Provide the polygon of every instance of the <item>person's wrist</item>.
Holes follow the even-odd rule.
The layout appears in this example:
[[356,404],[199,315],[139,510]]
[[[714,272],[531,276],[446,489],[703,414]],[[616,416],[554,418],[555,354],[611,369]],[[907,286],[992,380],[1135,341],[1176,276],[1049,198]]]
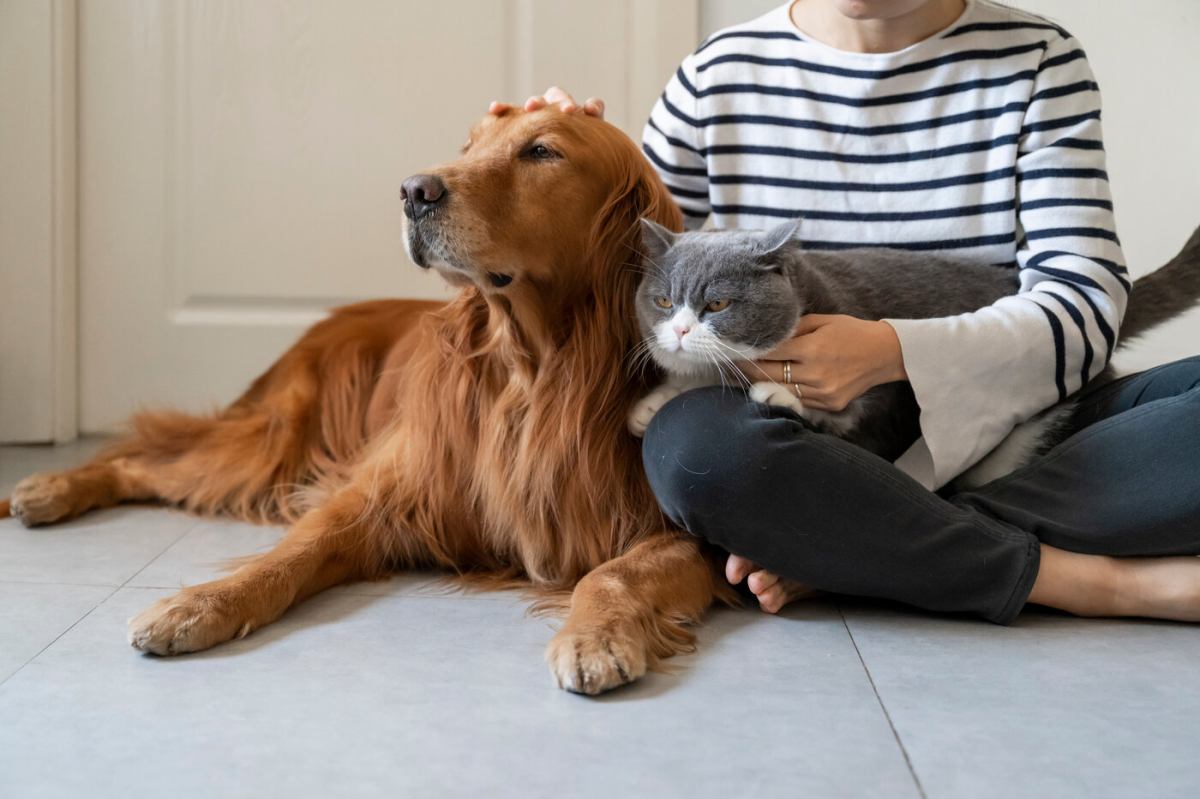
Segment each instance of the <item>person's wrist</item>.
[[903,361],[903,354],[898,335],[893,327],[885,321],[881,320],[873,323],[879,342],[879,365],[878,374],[881,378],[878,384],[897,381],[907,380],[908,376]]

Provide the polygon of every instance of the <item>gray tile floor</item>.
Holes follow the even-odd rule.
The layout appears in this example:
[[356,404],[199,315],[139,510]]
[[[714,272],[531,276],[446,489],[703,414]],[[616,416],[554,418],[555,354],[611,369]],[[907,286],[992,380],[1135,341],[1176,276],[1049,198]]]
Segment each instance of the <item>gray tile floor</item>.
[[[664,673],[595,701],[555,689],[540,657],[553,624],[526,615],[513,594],[449,595],[426,576],[331,590],[247,639],[198,655],[168,660],[139,655],[124,643],[124,620],[173,588],[210,578],[222,558],[263,550],[279,537],[279,530],[200,519],[171,510],[121,507],[56,527],[29,531],[12,520],[0,521],[0,797],[422,796],[1193,797],[1200,795],[1200,628],[1146,622],[1082,621],[1048,613],[1027,613],[1011,629],[852,600],[809,602],[772,618],[753,611],[715,611],[701,633],[700,651]],[[88,441],[60,448],[0,448],[0,495],[26,473],[76,462],[97,445]]]

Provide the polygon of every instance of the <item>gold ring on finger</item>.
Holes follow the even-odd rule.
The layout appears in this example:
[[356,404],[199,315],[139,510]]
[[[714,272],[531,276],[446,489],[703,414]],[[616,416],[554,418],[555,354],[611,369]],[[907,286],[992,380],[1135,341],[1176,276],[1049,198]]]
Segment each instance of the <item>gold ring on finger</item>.
[[791,366],[791,361],[783,361],[783,378],[785,383],[792,383]]

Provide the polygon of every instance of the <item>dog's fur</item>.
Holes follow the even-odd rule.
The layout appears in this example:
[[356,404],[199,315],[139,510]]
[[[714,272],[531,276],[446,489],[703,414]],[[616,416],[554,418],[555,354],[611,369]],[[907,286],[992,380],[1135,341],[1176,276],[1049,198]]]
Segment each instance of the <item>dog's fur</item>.
[[625,432],[625,413],[647,387],[626,365],[639,336],[632,304],[638,277],[640,215],[678,231],[682,220],[663,185],[628,138],[602,120],[551,110],[486,117],[475,128],[461,158],[433,171],[447,188],[439,208],[409,224],[409,248],[418,264],[434,267],[462,291],[449,304],[396,300],[348,305],[312,328],[232,405],[214,416],[146,412],[133,418],[133,433],[81,468],[27,478],[13,492],[10,511],[28,525],[47,524],[124,501],[164,501],[201,513],[292,525],[278,546],[222,579],[186,588],[131,619],[128,638],[139,650],[164,655],[198,651],[248,633],[276,619],[295,603],[338,583],[383,577],[396,570],[429,566],[494,583],[526,582],[551,600],[572,590],[566,622],[549,645],[547,659],[560,686],[593,694],[636,679],[659,660],[691,647],[690,624],[724,588],[695,540],[669,530],[643,477],[637,441]]
[[[129,639],[139,650],[164,655],[196,651],[246,635],[310,596],[338,583],[383,577],[398,570],[433,566],[486,585],[529,585],[551,606],[563,605],[568,617],[546,650],[551,669],[562,688],[593,695],[636,679],[662,659],[692,647],[689,627],[715,599],[733,596],[695,539],[670,530],[643,477],[637,441],[625,431],[626,412],[650,387],[626,362],[640,338],[633,306],[641,256],[639,216],[679,231],[682,217],[661,182],[629,138],[601,120],[551,109],[489,116],[476,126],[461,158],[434,171],[447,188],[443,202],[408,226],[409,250],[419,265],[435,268],[462,291],[449,303],[388,300],[343,307],[311,329],[232,405],[211,417],[168,412],[137,414],[130,434],[78,469],[30,476],[0,506],[0,517],[13,514],[30,526],[52,523],[125,501],[162,501],[200,512],[292,526],[279,545],[224,578],[184,589],[130,620]],[[1200,231],[1153,283],[1151,301],[1133,305],[1125,325],[1135,335],[1180,311],[1200,290]],[[535,144],[547,146],[554,158],[531,157]]]

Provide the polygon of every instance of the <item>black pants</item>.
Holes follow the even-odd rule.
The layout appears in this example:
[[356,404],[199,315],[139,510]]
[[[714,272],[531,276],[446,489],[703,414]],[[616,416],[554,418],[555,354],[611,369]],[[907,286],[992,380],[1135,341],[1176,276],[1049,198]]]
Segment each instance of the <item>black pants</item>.
[[1077,552],[1125,556],[1200,553],[1200,355],[1130,376],[1083,393],[1074,421],[1075,434],[1036,462],[978,489],[951,495],[929,492],[885,460],[834,437],[815,432],[790,411],[754,403],[743,393],[717,387],[689,391],[663,406],[646,432],[642,453],[650,483],[664,511],[686,530],[780,575],[829,591],[897,600],[931,610],[971,612],[998,623],[1011,623],[1027,600],[1039,567],[1039,542]]

